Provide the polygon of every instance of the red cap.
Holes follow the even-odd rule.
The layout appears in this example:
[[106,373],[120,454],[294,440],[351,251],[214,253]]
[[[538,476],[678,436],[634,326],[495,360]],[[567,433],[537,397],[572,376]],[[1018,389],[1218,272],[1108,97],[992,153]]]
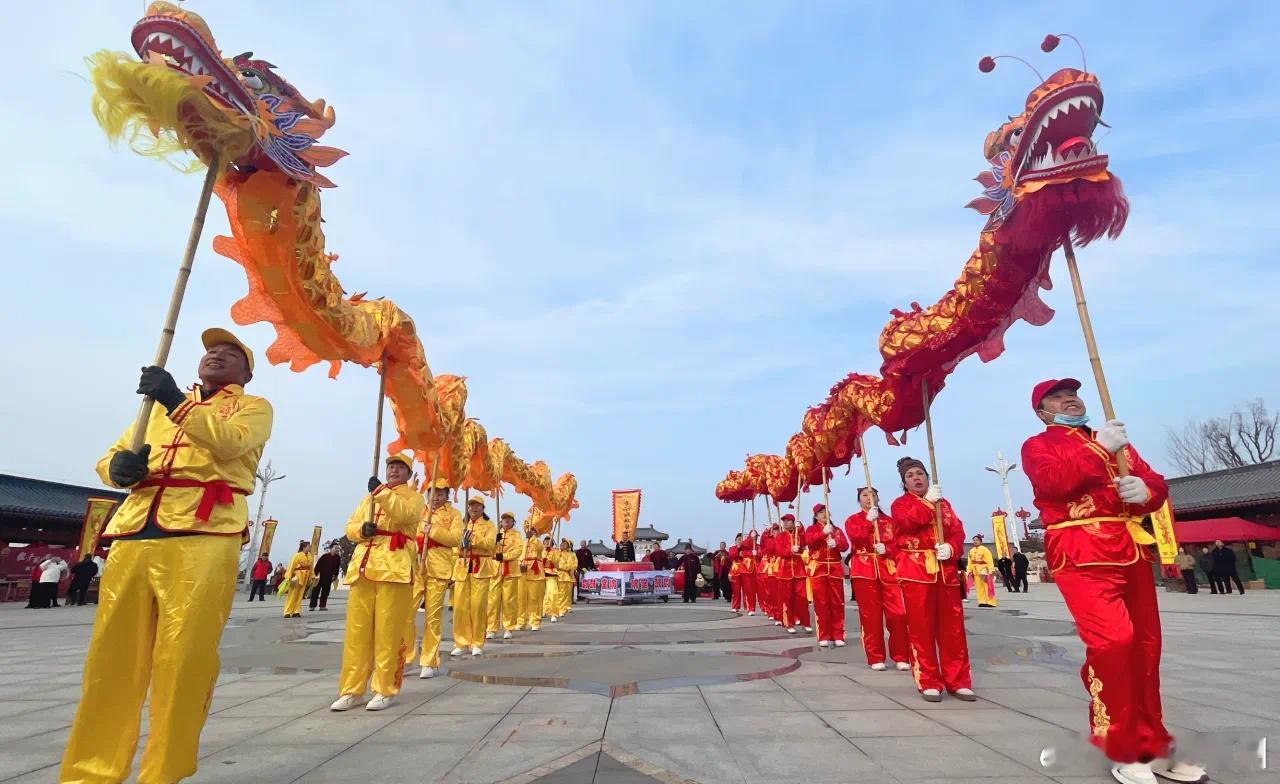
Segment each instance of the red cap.
[[1047,395],[1059,389],[1070,389],[1075,392],[1082,386],[1080,381],[1072,378],[1064,378],[1062,379],[1049,379],[1036,384],[1031,395],[1031,403],[1033,410],[1038,410],[1041,402]]
[[786,513],[780,518],[783,522],[788,520],[795,521],[795,516],[790,513]]
[[816,503],[813,507],[812,512],[816,515],[820,511],[824,510],[826,508],[824,504],[820,503]]

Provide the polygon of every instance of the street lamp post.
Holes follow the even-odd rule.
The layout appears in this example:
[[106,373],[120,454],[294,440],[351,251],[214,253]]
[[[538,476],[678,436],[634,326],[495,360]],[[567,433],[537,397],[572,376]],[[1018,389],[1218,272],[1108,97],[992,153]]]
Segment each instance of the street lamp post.
[[997,463],[993,466],[986,466],[985,470],[1000,475],[1006,504],[1005,513],[1006,540],[1012,542],[1015,547],[1020,546],[1020,542],[1016,535],[1016,526],[1014,526],[1014,535],[1011,539],[1008,535],[1009,518],[1013,513],[1013,504],[1008,477],[1009,473],[1017,468],[1017,463],[1010,464],[1004,457],[1001,451],[997,451]]
[[251,588],[252,584],[249,573],[256,558],[260,534],[262,529],[262,516],[265,503],[265,498],[270,484],[276,481],[284,479],[285,475],[276,473],[269,459],[265,468],[259,469],[255,475],[261,486],[260,500],[251,538],[251,542],[243,560],[242,568],[243,582]]

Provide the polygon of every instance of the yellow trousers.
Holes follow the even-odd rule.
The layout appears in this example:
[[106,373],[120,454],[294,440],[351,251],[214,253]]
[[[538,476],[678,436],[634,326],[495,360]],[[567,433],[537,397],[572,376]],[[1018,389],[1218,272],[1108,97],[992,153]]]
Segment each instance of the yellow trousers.
[[570,581],[560,581],[558,587],[557,595],[556,614],[561,617],[566,616],[572,603],[573,583],[570,579]]
[[303,583],[296,585],[292,585],[288,590],[285,597],[285,602],[283,612],[283,617],[287,617],[300,612],[302,603],[306,590],[306,585],[304,581]]
[[455,603],[453,615],[453,640],[456,648],[483,648],[487,620],[488,604],[493,578],[478,578],[469,574],[466,579],[455,583]]
[[512,631],[518,629],[520,618],[520,605],[522,581],[515,574],[495,580],[490,593],[487,632]]
[[[439,649],[442,635],[445,595],[449,583],[448,579],[438,579],[427,577],[424,585],[416,586],[409,618],[409,636],[412,641],[417,639],[416,617],[418,608],[425,601],[425,615],[419,662],[422,667],[439,668]],[[412,662],[413,644],[411,641],[407,651],[406,665]]]
[[408,646],[406,616],[411,609],[413,587],[410,583],[375,582],[361,577],[350,585],[347,608],[346,625],[339,688],[339,695],[365,695],[372,674],[372,691],[385,697],[399,694],[403,679],[405,653]]
[[544,600],[545,588],[548,581],[520,578],[520,590],[519,615],[515,628],[522,628],[527,627],[533,630],[540,628]]
[[113,543],[100,588],[99,604],[85,662],[81,700],[64,753],[59,781],[80,783],[121,782],[129,777],[139,736],[142,705],[150,690],[149,733],[139,768],[139,784],[179,781],[196,773],[200,733],[205,722],[219,669],[218,647],[234,596],[240,542],[237,536],[195,535]]

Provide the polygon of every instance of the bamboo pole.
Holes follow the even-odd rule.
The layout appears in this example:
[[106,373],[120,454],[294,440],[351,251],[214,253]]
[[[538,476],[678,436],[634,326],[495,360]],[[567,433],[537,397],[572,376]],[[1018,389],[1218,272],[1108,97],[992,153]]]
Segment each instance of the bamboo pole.
[[[1063,246],[1083,334],[1088,354],[1105,417],[1109,421],[1116,418],[1103,368],[1101,362],[1093,329],[1072,244],[1069,237],[1063,237]],[[1126,450],[1122,449],[1115,454],[1117,471],[1120,476],[1127,476],[1131,473]]]
[[753,530],[756,529],[756,514],[755,497],[753,496],[751,500],[751,514],[752,524]]
[[[158,347],[152,364],[162,368],[166,365],[174,338],[178,318],[182,305],[194,258],[202,233],[213,188],[221,168],[216,154],[209,164],[198,200],[196,212],[191,225],[187,242],[178,274],[174,284]],[[134,426],[133,437],[129,449],[136,454],[145,442],[150,417],[155,401],[149,397],[143,397]]]
[[[375,425],[375,438],[372,462],[371,476],[377,477],[381,456],[386,380],[384,368],[379,366],[379,386]],[[373,524],[375,520],[375,505],[372,492],[370,495],[370,501],[366,524]]]
[[[930,399],[927,379],[922,379],[922,394],[930,467],[930,479],[932,484],[940,484],[937,474],[936,459],[930,411]],[[934,509],[936,544],[944,543],[941,508],[940,504],[934,503]]]
[[[868,490],[872,492],[873,506],[876,502],[875,493],[872,485],[872,481],[868,458],[866,452],[862,433],[859,433],[858,438],[862,464],[864,472],[865,485]],[[877,520],[872,524],[873,540],[876,545],[881,543],[877,517]]]
[[742,502],[742,518],[740,528],[740,534],[745,535],[746,530],[745,526],[746,520],[747,506],[745,501]]
[[440,462],[440,454],[438,450],[434,457],[430,483],[428,488],[427,503],[427,522],[423,529],[424,541],[419,557],[420,564],[425,571],[427,547],[426,545],[430,532],[431,521],[433,518],[434,510],[431,504],[431,498],[434,493]]

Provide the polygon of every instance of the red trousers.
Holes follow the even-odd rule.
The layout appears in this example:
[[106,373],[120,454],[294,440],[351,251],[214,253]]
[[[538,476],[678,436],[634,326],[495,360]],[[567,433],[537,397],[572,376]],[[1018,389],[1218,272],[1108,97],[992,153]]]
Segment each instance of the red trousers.
[[1163,724],[1159,684],[1161,630],[1151,564],[1141,559],[1129,566],[1064,567],[1054,576],[1087,650],[1080,676],[1090,697],[1091,741],[1113,761],[1127,763],[1168,756],[1171,739]]
[[911,662],[911,654],[906,611],[902,590],[898,583],[886,583],[879,580],[863,579],[852,579],[853,591],[858,608],[862,640],[868,664],[884,663],[886,659],[885,632],[887,628],[889,643],[889,654],[894,662]]
[[776,581],[777,604],[780,608],[782,624],[786,627],[811,625],[807,592],[807,577],[785,578],[779,577]]
[[845,624],[843,576],[810,577],[813,594],[813,604],[818,640],[832,642],[845,639]]
[[780,622],[781,618],[777,609],[776,594],[777,578],[772,575],[757,575],[758,589],[758,596],[761,609],[767,616]]
[[913,670],[917,687],[922,691],[929,689],[955,691],[961,688],[971,688],[970,666],[961,599],[958,588],[940,581],[929,583],[921,583],[906,581],[900,583],[906,605],[909,636],[913,653]]
[[748,612],[754,612],[757,604],[757,575],[753,573],[740,573],[736,578],[734,585],[733,607]]

